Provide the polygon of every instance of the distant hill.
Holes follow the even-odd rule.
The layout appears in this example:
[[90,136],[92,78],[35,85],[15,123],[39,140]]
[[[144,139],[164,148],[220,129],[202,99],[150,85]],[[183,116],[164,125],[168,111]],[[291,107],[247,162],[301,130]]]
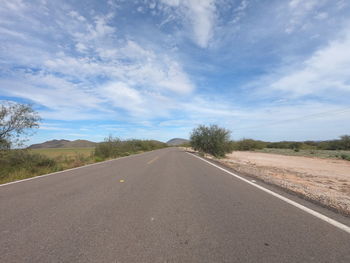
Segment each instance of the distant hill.
[[97,143],[86,140],[75,140],[73,141],[65,140],[61,139],[63,140],[55,140],[47,141],[43,143],[30,145],[28,148],[29,149],[48,148],[78,148],[91,147],[95,147]]
[[174,138],[170,140],[165,144],[172,146],[175,146],[187,143],[189,142],[189,140],[180,138]]

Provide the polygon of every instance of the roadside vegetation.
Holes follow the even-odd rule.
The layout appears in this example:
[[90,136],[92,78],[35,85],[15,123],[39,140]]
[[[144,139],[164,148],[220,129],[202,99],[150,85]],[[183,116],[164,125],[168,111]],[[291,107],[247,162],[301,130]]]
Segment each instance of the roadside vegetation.
[[115,137],[109,136],[104,142],[100,143],[95,147],[77,148],[57,148],[35,149],[19,149],[25,143],[25,136],[32,134],[34,129],[39,127],[40,118],[31,105],[9,102],[1,102],[0,111],[0,184],[32,177],[40,175],[64,170],[110,159],[162,148],[167,147],[165,143],[153,140],[121,140]]
[[350,150],[350,135],[343,135],[338,139],[334,140],[320,141],[305,141],[301,142],[293,141],[268,142],[250,139],[244,139],[237,141],[232,141],[234,150],[253,150],[266,148],[275,149],[290,149],[295,151],[302,150]]
[[127,156],[133,154],[159,149],[167,147],[165,143],[153,140],[138,140],[134,139],[128,140],[123,141],[118,138],[110,136],[103,142],[98,144],[95,149],[94,154],[96,162],[102,160],[109,158],[114,158],[123,156]]
[[324,158],[339,159],[346,160],[350,161],[350,151],[340,150],[322,150],[306,149],[302,149],[298,151],[297,151],[290,149],[269,148],[265,148],[263,149],[258,149],[254,151],[258,152],[276,154],[291,156],[300,156],[311,157]]
[[38,149],[8,149],[0,151],[0,184],[32,177],[44,174],[60,171],[110,159],[121,157],[167,147],[165,143],[149,140],[129,140],[123,141],[116,138],[108,137],[104,142],[100,143],[95,147],[83,148],[60,148]]
[[237,141],[231,141],[231,149],[239,151],[255,151],[287,155],[300,156],[304,156],[324,158],[330,158],[341,159],[350,161],[350,135],[343,135],[338,139],[334,140],[320,141],[308,141],[300,142],[290,141],[272,142],[268,142],[250,139],[244,139]]
[[216,125],[204,126],[206,125],[200,125],[191,132],[190,139],[190,144],[193,149],[202,153],[207,153],[212,155],[216,157],[224,157],[226,153],[232,152],[232,149],[230,139],[230,131],[226,129],[220,127]]
[[223,157],[228,153],[235,151],[253,151],[296,156],[304,156],[324,158],[330,158],[346,160],[350,161],[350,135],[342,135],[339,139],[323,141],[305,141],[301,142],[293,141],[269,142],[251,139],[243,139],[235,141],[230,140],[230,131],[226,129],[218,127],[217,125],[209,125],[211,126],[200,125],[192,131],[189,144],[180,145],[183,147],[191,147],[200,153],[205,153],[213,155],[215,157]]
[[123,141],[116,138],[108,137],[104,142],[100,143],[94,148],[62,148],[40,149],[9,149],[0,151],[0,184],[32,177],[40,175],[64,170],[110,159],[144,152],[167,147],[165,143],[149,140],[129,140]]
[[47,148],[27,149],[30,151],[28,152],[44,155],[50,158],[67,157],[67,158],[74,157],[74,156],[81,155],[85,157],[89,157],[90,155],[94,153],[95,147],[77,147],[75,148]]
[[40,154],[32,153],[27,150],[21,150],[16,149],[12,150],[2,150],[0,153],[0,183],[4,183],[16,180],[24,179],[38,175],[47,173],[57,171],[57,162],[53,159]]

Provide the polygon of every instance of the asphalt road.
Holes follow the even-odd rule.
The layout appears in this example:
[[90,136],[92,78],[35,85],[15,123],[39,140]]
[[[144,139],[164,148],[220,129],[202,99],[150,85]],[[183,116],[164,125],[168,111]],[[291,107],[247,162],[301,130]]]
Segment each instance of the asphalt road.
[[350,234],[345,232],[242,181],[216,168],[193,156],[174,148],[168,148],[36,179],[0,187],[0,262],[174,262],[350,262]]

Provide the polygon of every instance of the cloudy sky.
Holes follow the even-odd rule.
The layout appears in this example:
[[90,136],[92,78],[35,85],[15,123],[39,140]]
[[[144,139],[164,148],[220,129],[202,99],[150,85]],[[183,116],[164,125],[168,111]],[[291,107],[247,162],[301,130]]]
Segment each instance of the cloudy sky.
[[124,138],[150,138],[164,141],[174,137],[187,138],[191,129],[199,124],[218,124],[231,130],[233,139],[250,138],[276,141],[281,140],[331,139],[350,132],[350,2],[346,0],[102,0],[67,1],[33,0],[0,0],[0,100],[7,100],[32,103],[43,119],[41,127],[28,143],[40,142],[51,139],[85,139],[100,141],[109,134]]

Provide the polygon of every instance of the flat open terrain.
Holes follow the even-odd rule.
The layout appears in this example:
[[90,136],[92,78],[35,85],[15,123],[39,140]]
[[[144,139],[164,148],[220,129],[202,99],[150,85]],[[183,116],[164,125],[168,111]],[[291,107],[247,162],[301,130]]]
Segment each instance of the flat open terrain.
[[302,149],[298,151],[295,151],[291,149],[283,149],[269,148],[265,148],[260,150],[256,150],[256,152],[260,152],[267,153],[284,155],[295,156],[314,157],[321,158],[325,158],[342,159],[341,156],[343,155],[350,156],[350,151],[340,150],[320,150]]
[[255,152],[241,152],[237,151],[227,155],[227,158],[219,160],[238,171],[246,173],[257,177],[263,180],[283,187],[322,203],[323,204],[339,210],[350,215],[350,161],[331,159],[324,159],[312,157],[292,156]]
[[79,154],[80,154],[86,157],[90,156],[90,155],[94,150],[96,148],[92,147],[86,147],[84,148],[48,148],[36,149],[32,149],[29,151],[36,153],[42,154],[52,158],[61,157],[59,156],[73,157]]
[[[338,262],[350,262],[350,234],[334,225],[328,223],[256,187],[254,183],[243,181],[187,153],[175,148],[166,148],[80,168],[30,180],[0,186],[0,262],[171,262]],[[318,207],[319,211],[350,226],[350,220]]]

